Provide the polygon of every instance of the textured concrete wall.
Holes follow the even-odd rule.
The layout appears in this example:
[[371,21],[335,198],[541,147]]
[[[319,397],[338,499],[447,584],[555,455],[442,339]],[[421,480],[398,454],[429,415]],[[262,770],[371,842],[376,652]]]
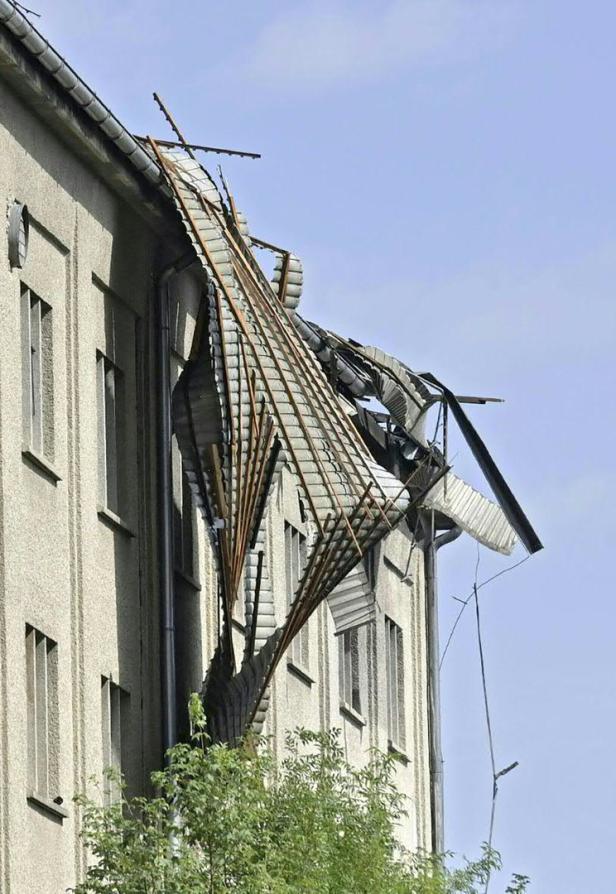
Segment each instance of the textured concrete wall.
[[[14,199],[27,203],[31,217],[29,254],[23,269],[9,269],[6,224],[0,225],[0,866],[0,889],[8,894],[61,892],[74,881],[84,864],[72,794],[87,787],[89,777],[102,771],[101,677],[111,678],[128,693],[125,733],[127,778],[132,789],[142,789],[149,770],[159,764],[158,610],[153,559],[153,466],[150,373],[146,361],[153,271],[159,240],[92,172],[86,169],[14,96],[0,85],[1,122],[0,211],[3,220]],[[62,796],[67,817],[60,817],[49,804],[25,799],[32,787],[27,767],[25,625],[29,624],[57,643],[59,716],[57,726],[58,774],[47,800]],[[54,456],[32,456],[22,430],[22,384],[26,371],[22,363],[20,296],[26,286],[52,308]],[[121,523],[104,514],[98,479],[98,459],[96,350],[113,357],[122,368],[126,408],[121,461],[123,473]],[[109,309],[117,316],[118,342],[110,344]]]
[[[16,200],[27,203],[31,216],[30,248],[23,271],[8,266],[6,226],[0,224],[0,890],[5,894],[62,892],[81,874],[86,861],[79,839],[79,816],[70,800],[75,792],[92,789],[88,780],[103,770],[101,678],[110,678],[126,692],[123,722],[124,768],[130,791],[146,790],[150,771],[160,763],[160,717],[154,428],[154,361],[151,344],[154,271],[182,250],[171,235],[162,238],[106,185],[99,172],[85,166],[0,82],[0,215]],[[377,553],[377,620],[359,633],[361,711],[357,715],[340,706],[338,644],[326,604],[309,620],[309,660],[303,669],[283,660],[272,683],[272,699],[266,729],[281,754],[285,730],[301,725],[315,729],[340,728],[348,759],[362,763],[370,746],[388,749],[385,671],[385,615],[403,629],[407,740],[398,773],[400,788],[409,798],[409,817],[400,832],[406,845],[429,847],[425,626],[422,558],[408,531],[401,529],[392,534]],[[191,692],[199,688],[218,638],[219,618],[214,560],[202,520],[194,515],[193,573],[176,568],[179,714]],[[57,643],[58,721],[53,733],[59,771],[47,798],[32,798],[27,758],[26,623]],[[36,456],[24,437],[22,388],[26,375],[21,340],[21,292],[26,286],[52,308],[54,453]],[[116,513],[109,511],[100,488],[96,351],[102,352],[121,367],[125,406],[121,453],[121,505]],[[303,527],[293,475],[285,471],[268,513],[268,547],[276,621],[282,623],[287,607],[283,523]],[[201,290],[199,279],[186,271],[172,285],[172,373],[175,380],[188,357]],[[243,647],[243,609],[240,601],[233,632],[239,657]],[[49,802],[61,796],[65,815]]]

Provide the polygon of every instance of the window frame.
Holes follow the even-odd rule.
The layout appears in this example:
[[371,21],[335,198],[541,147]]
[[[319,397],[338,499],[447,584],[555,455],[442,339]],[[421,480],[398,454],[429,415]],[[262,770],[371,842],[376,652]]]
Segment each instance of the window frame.
[[404,754],[407,740],[406,725],[404,640],[402,627],[386,615],[385,620],[385,657],[387,700],[387,727],[389,747]]
[[[306,567],[307,547],[307,536],[296,526],[285,520],[284,525],[285,581],[287,613],[295,600],[297,590],[302,574]],[[310,619],[308,619],[294,637],[288,648],[287,659],[288,666],[297,669],[307,682],[312,682],[310,675]]]
[[363,557],[363,567],[371,590],[375,591],[377,580],[377,573],[378,561],[376,551],[376,546],[372,544],[366,551]]
[[58,644],[30,624],[25,624],[26,675],[28,794],[44,802],[50,802],[58,797],[60,748],[59,743],[58,652]]
[[52,464],[55,457],[55,436],[53,322],[53,307],[22,282],[21,287],[22,388],[23,446],[23,451]]
[[363,702],[361,688],[360,663],[360,633],[359,628],[355,627],[340,633],[338,638],[340,707],[358,717],[363,719]]
[[172,471],[173,509],[174,571],[194,587],[199,587],[199,574],[197,558],[195,554],[197,525],[195,501],[175,435],[172,440]]
[[[101,725],[102,767],[103,771],[112,770],[121,776],[126,772],[126,732],[128,724],[129,694],[126,690],[114,682],[111,675],[107,676],[101,674]],[[120,800],[122,791],[120,779],[108,778],[103,791],[103,803],[107,807]]]
[[96,350],[97,423],[98,429],[98,474],[99,506],[119,519],[123,518],[125,510],[123,495],[123,465],[121,461],[121,448],[124,442],[125,426],[125,409],[124,374],[121,368],[102,351]]

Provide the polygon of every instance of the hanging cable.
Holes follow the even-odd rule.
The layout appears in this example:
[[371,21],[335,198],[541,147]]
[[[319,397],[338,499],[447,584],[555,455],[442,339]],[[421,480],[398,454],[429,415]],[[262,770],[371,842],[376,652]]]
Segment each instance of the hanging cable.
[[[523,559],[489,577],[482,582],[478,582],[478,577],[480,561],[480,550],[478,545],[472,590],[466,599],[452,597],[462,604],[447,640],[440,662],[439,669],[441,668],[446,654],[463,613],[470,601],[474,599],[475,609],[476,632],[479,655],[484,711],[488,739],[492,785],[489,828],[487,843],[488,851],[492,850],[495,820],[496,803],[498,792],[498,781],[518,766],[518,760],[497,772],[494,742],[486,676],[486,670],[481,625],[478,591],[499,577],[511,571],[525,562],[530,558],[530,554],[526,555]],[[485,881],[484,894],[488,894],[492,870],[488,869]]]
[[[489,747],[492,776],[492,793],[490,813],[489,833],[487,843],[489,852],[492,848],[496,803],[498,791],[498,780],[518,766],[518,760],[499,771],[496,770],[495,751],[487,688],[485,663],[481,630],[480,614],[477,583],[473,588],[473,596],[475,604],[476,629],[479,654],[485,715]],[[488,869],[484,890],[484,894],[488,894],[491,875],[492,870]]]
[[16,0],[13,0],[13,5],[27,14],[34,16],[41,19],[41,14],[35,11],[28,8]]
[[[443,663],[456,629],[466,608],[474,595],[475,585],[466,600],[455,596],[452,598],[461,603],[461,608],[453,624],[445,645],[440,661],[440,668],[442,668]],[[524,558],[491,576],[480,583],[476,584],[476,589],[480,590],[499,577],[511,571],[525,563],[531,557],[528,553]]]

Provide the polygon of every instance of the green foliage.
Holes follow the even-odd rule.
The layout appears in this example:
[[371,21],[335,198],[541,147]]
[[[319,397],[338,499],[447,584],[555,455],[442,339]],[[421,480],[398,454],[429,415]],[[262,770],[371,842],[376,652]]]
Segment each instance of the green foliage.
[[[249,741],[238,749],[208,744],[200,701],[194,698],[189,705],[193,742],[172,748],[167,769],[152,775],[158,798],[136,798],[105,808],[84,797],[79,797],[84,823],[83,839],[94,858],[84,882],[75,889],[78,894],[216,894],[227,891],[249,894],[480,894],[491,871],[500,867],[498,854],[485,848],[482,858],[456,869],[447,868],[447,860],[405,853],[395,841],[395,827],[403,815],[403,800],[394,785],[395,760],[390,756],[374,752],[367,767],[357,768],[347,765],[336,732],[321,734],[298,730],[287,736],[288,755],[278,767],[264,741]],[[507,894],[524,894],[528,879],[514,875]]]

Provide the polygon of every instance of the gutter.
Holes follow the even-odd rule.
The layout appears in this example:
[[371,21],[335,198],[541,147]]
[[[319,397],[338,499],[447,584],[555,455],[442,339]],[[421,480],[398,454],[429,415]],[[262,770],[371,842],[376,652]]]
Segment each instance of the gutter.
[[442,855],[445,851],[444,838],[444,807],[443,762],[441,740],[440,673],[440,659],[436,554],[441,547],[457,539],[462,533],[462,529],[457,526],[437,536],[434,535],[433,513],[424,518],[424,527],[428,529],[428,539],[424,549],[424,565],[427,636],[429,752],[432,854]]
[[68,63],[53,49],[49,43],[22,13],[8,0],[0,0],[0,22],[21,44],[29,56],[37,60],[63,90],[100,130],[106,139],[111,141],[127,159],[136,170],[152,184],[159,186],[163,184],[163,178],[159,167],[144,150],[110,110],[85,83]]

